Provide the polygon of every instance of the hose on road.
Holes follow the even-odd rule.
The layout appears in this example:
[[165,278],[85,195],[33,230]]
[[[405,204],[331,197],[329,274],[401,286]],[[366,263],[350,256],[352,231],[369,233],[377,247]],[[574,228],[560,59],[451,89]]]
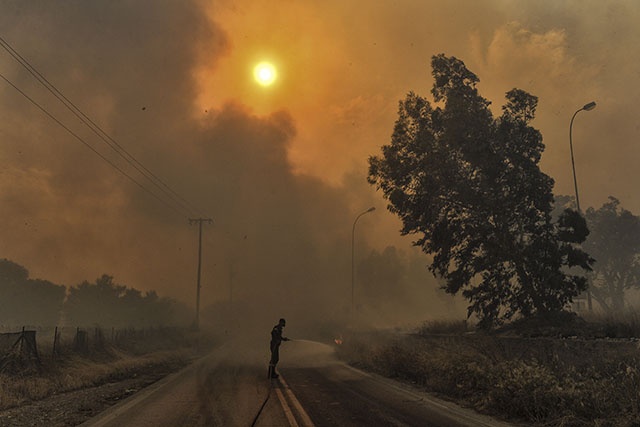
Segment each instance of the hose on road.
[[268,393],[264,401],[252,422],[251,427],[255,427],[256,424],[260,416],[270,397],[272,393],[271,392],[273,388],[273,381],[274,380],[270,379],[270,384],[269,388]]

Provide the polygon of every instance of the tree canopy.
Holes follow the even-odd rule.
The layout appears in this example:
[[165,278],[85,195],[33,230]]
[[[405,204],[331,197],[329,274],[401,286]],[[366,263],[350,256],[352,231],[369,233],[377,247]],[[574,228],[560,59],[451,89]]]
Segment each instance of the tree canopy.
[[390,143],[382,147],[382,155],[369,158],[369,182],[381,190],[388,201],[388,209],[399,216],[403,224],[401,233],[418,235],[415,245],[434,257],[428,269],[444,280],[444,289],[451,294],[461,293],[469,302],[468,315],[477,314],[483,325],[490,326],[519,314],[526,316],[563,309],[571,299],[587,288],[585,277],[567,273],[566,267],[576,266],[589,270],[592,259],[578,246],[589,233],[584,220],[576,211],[566,210],[555,223],[552,219],[553,199],[553,180],[541,171],[538,166],[544,147],[540,132],[529,124],[535,116],[538,98],[520,89],[508,91],[501,116],[493,117],[488,100],[480,96],[476,87],[479,80],[459,59],[441,54],[432,58],[434,85],[432,91],[433,103],[411,91],[401,103]]
[[68,322],[75,325],[99,325],[105,327],[111,326],[140,327],[164,325],[174,323],[177,306],[177,303],[169,298],[160,298],[153,290],[144,294],[136,289],[117,284],[112,276],[104,274],[93,283],[85,281],[78,285],[70,288],[64,307]]
[[619,200],[614,197],[609,197],[609,201],[598,209],[589,208],[586,213],[586,217],[591,233],[584,245],[585,249],[596,259],[591,277],[591,291],[594,298],[606,312],[619,312],[624,308],[625,296],[625,291],[632,288],[640,288],[640,218],[620,206]]
[[137,327],[160,326],[169,324],[184,323],[186,309],[179,303],[172,299],[158,296],[155,291],[142,292],[136,289],[115,283],[113,277],[105,274],[100,277],[93,284],[86,281],[68,289],[64,286],[54,284],[46,280],[29,278],[29,272],[25,267],[6,259],[0,259],[0,325],[12,328],[24,326],[52,326],[64,323],[76,326],[129,327]]
[[0,263],[0,324],[12,327],[28,325],[55,325],[59,320],[67,288],[61,285],[57,285],[46,280],[36,279],[30,279],[28,270],[22,266],[10,260],[2,259]]

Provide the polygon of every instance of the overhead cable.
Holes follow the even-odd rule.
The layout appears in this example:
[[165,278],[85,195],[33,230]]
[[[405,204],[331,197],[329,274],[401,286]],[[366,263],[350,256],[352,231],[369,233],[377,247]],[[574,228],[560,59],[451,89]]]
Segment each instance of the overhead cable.
[[147,188],[106,157],[92,146],[53,115],[8,79],[0,72],[0,77],[8,84],[54,121],[71,135],[87,147],[111,166],[146,192],[154,197],[166,206],[170,208],[179,214],[184,215],[178,209]]
[[[5,39],[0,36],[0,45],[45,88],[54,96],[86,126],[123,159],[158,189],[189,216],[197,216],[196,209],[155,174],[148,169],[98,125],[70,100],[47,79],[30,63],[11,46]],[[18,88],[3,77],[10,84],[16,89]],[[42,110],[46,112],[40,105],[36,104]],[[34,100],[30,99],[31,102],[35,104]],[[53,118],[52,115],[47,112],[48,115]],[[19,90],[23,95],[25,94]]]

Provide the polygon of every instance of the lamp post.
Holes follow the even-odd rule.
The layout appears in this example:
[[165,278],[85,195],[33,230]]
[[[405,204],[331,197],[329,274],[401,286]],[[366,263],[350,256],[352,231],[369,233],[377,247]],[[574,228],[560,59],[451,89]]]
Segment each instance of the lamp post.
[[570,122],[569,133],[570,148],[572,168],[576,201],[576,204],[578,212],[581,213],[579,198],[578,188],[576,176],[574,157],[572,143],[572,128],[573,122],[577,114],[582,111],[589,111],[595,108],[596,103],[592,101],[576,111],[573,115]]
[[[574,184],[576,203],[577,210],[580,215],[583,215],[580,206],[579,195],[576,175],[574,157],[573,153],[572,138],[572,128],[573,122],[577,114],[582,111],[589,111],[595,108],[596,104],[594,101],[592,101],[576,111],[573,115],[570,122],[569,133],[570,150]],[[592,305],[591,292],[587,287],[587,298],[588,310],[592,312]]]
[[356,224],[360,217],[375,210],[375,207],[372,207],[361,213],[355,218],[352,229],[351,256],[351,310],[352,318],[354,317],[355,309],[355,298],[354,300],[355,293],[354,291],[355,287],[354,282],[355,284],[355,232]]

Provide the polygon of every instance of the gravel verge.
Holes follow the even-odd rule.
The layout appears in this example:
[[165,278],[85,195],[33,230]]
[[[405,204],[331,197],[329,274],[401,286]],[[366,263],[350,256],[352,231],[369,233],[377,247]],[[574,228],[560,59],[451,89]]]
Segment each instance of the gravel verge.
[[41,400],[29,402],[23,405],[0,412],[0,427],[41,427],[62,427],[79,425],[115,404],[184,366],[176,363],[150,366],[143,371],[137,371],[133,377],[88,388],[57,394]]

